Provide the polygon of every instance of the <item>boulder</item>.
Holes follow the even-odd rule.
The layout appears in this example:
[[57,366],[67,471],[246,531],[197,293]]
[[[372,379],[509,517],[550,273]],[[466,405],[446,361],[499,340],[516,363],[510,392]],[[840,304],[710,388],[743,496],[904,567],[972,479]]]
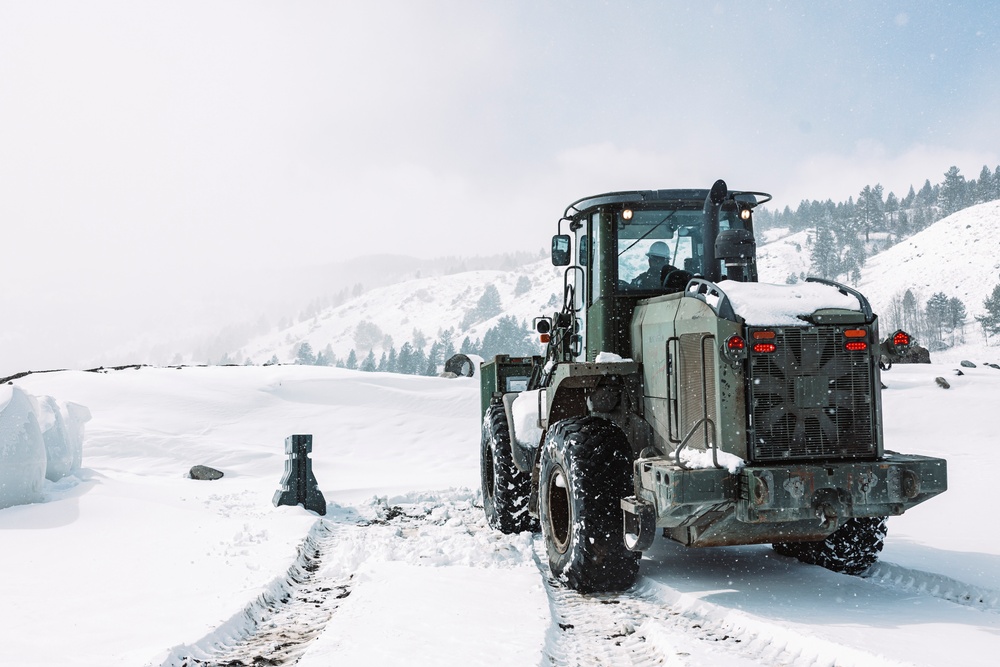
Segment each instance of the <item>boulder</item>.
[[200,480],[216,480],[221,478],[225,475],[222,471],[203,465],[195,465],[190,470],[189,475],[191,479]]

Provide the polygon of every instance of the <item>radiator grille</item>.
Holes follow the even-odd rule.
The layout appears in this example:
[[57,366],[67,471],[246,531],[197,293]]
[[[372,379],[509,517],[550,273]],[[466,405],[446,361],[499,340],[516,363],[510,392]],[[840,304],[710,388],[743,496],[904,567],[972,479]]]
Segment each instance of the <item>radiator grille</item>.
[[[866,352],[850,352],[844,349],[844,337],[837,327],[777,328],[775,340],[776,350],[768,354],[749,352],[749,396],[751,411],[752,456],[755,461],[805,459],[871,458],[877,454],[874,415],[872,357]],[[755,329],[749,329],[751,341]]]
[[[680,435],[683,440],[694,431],[687,446],[703,449],[715,444],[714,425],[716,421],[716,385],[714,353],[714,337],[706,334],[684,334],[679,337],[680,359],[680,384],[679,389],[681,398]],[[706,426],[705,419],[710,421]]]

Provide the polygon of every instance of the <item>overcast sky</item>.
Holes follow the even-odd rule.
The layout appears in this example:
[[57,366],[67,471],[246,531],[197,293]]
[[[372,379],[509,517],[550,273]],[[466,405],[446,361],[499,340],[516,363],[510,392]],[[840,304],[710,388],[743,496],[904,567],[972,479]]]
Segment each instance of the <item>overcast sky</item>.
[[668,2],[416,2],[18,2],[0,0],[0,219],[3,225],[1,371],[66,362],[22,348],[29,337],[48,350],[90,337],[91,348],[120,329],[118,315],[129,314],[139,326],[162,327],[174,317],[183,320],[249,271],[329,262],[379,251],[429,256],[542,248],[566,204],[582,196],[616,189],[706,187],[721,177],[733,188],[771,191],[778,206],[796,206],[802,198],[843,199],[876,182],[900,195],[956,165],[970,178],[1000,162],[1000,6],[992,0],[973,2]]

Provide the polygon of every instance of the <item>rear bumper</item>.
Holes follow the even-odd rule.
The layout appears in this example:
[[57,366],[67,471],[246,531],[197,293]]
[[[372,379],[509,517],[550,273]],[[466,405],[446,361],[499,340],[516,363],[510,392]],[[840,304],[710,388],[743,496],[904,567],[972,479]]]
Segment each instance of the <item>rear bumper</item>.
[[[658,527],[673,529],[691,527],[717,521],[724,516],[746,526],[748,541],[759,541],[772,532],[766,527],[808,521],[835,526],[847,518],[898,515],[947,489],[947,464],[944,459],[887,452],[882,460],[871,462],[832,462],[821,464],[790,463],[784,466],[748,466],[733,474],[723,469],[681,469],[669,458],[641,459],[635,463],[635,495],[622,500],[626,529],[643,538],[635,541],[641,546],[652,540],[647,533]],[[755,524],[760,530],[750,530]]]

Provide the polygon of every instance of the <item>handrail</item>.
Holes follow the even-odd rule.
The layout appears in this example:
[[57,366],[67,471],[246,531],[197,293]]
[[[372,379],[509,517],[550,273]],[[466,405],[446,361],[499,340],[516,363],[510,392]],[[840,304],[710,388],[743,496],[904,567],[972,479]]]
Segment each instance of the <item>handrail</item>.
[[812,282],[820,284],[824,284],[836,288],[841,294],[853,296],[858,299],[859,303],[868,323],[874,321],[874,315],[870,304],[866,297],[858,291],[852,288],[832,280],[811,276],[806,278],[806,282]]
[[[704,302],[712,308],[719,317],[738,323],[737,315],[728,296],[719,285],[709,280],[701,278],[692,278],[688,283],[684,291],[685,296],[696,298]],[[708,294],[719,298],[716,304],[710,303],[708,299]]]

